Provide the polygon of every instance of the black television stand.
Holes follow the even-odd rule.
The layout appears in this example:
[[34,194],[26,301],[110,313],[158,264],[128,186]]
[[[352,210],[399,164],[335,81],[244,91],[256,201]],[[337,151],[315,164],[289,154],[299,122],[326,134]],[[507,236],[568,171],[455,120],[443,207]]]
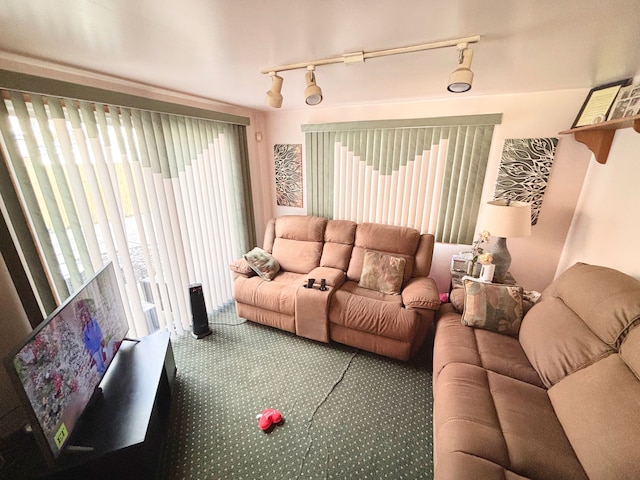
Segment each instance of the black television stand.
[[123,342],[101,383],[102,393],[84,413],[68,441],[68,445],[83,447],[64,451],[56,463],[56,468],[43,477],[50,479],[86,478],[91,479],[153,479],[157,477],[158,465],[167,431],[171,404],[171,394],[176,373],[176,367],[168,332],[160,332],[143,338],[138,342]]

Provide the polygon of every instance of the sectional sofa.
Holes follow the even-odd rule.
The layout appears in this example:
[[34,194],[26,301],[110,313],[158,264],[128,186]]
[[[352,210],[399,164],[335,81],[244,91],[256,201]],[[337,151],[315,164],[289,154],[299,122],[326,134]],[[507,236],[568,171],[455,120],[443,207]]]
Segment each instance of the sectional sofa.
[[435,238],[411,228],[340,220],[330,220],[321,217],[292,215],[272,219],[267,226],[262,248],[252,250],[230,265],[234,278],[234,297],[238,316],[249,320],[291,332],[304,337],[323,342],[334,341],[404,361],[409,360],[421,346],[433,326],[434,316],[440,305],[438,290],[435,281],[429,277]]
[[[479,285],[469,280],[465,281],[464,301],[443,305],[438,315],[434,342],[433,401],[435,480],[498,479],[563,479],[640,479],[640,281],[618,271],[603,267],[577,263],[555,279],[521,321],[514,313],[522,311],[517,304],[519,292],[512,287]],[[478,289],[485,289],[482,302],[478,300]]]

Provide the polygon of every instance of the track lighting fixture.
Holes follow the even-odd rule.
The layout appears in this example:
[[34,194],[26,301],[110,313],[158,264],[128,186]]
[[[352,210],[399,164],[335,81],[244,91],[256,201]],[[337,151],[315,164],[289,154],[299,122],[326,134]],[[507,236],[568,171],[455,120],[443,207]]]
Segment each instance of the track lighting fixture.
[[450,75],[449,82],[447,89],[451,92],[456,93],[462,93],[471,89],[473,78],[473,73],[470,68],[473,55],[473,51],[469,49],[467,43],[461,43],[457,45],[459,58],[458,59],[459,65],[454,72]]
[[269,72],[272,79],[272,85],[270,90],[266,94],[266,104],[271,107],[276,108],[280,108],[283,101],[283,97],[281,93],[282,86],[283,82],[283,78],[277,75],[277,72]]
[[370,52],[357,52],[347,53],[337,57],[279,66],[261,70],[261,74],[269,74],[272,78],[272,87],[267,93],[267,105],[276,108],[280,108],[282,103],[281,91],[283,80],[278,74],[283,71],[298,69],[307,69],[306,76],[305,100],[308,105],[318,105],[323,98],[321,89],[316,85],[315,72],[316,66],[338,63],[347,63],[363,62],[368,59],[386,56],[454,46],[458,49],[459,65],[451,75],[447,89],[452,92],[464,92],[470,90],[474,72],[470,70],[473,52],[468,46],[471,43],[477,43],[480,39],[479,35],[462,38],[431,43]]
[[305,101],[307,105],[315,105],[320,104],[323,98],[322,94],[322,90],[317,86],[315,78],[315,66],[307,66],[307,72],[305,76],[306,86],[304,93]]

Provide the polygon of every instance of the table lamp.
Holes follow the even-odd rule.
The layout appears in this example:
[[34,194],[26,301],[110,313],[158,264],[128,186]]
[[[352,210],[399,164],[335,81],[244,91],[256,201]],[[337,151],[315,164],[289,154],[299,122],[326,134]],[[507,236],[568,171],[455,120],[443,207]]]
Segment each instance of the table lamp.
[[491,251],[495,268],[494,281],[498,283],[502,283],[509,268],[511,263],[511,256],[507,248],[506,239],[513,237],[525,237],[530,235],[531,231],[531,204],[519,201],[513,201],[506,199],[498,199],[486,203],[483,214],[481,228],[490,232],[492,236],[498,237],[496,242]]

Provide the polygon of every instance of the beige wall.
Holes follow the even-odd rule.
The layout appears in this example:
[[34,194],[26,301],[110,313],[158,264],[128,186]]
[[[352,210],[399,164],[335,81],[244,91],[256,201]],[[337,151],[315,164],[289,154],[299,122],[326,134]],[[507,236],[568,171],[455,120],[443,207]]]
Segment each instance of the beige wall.
[[[4,258],[0,255],[0,303],[1,307],[0,313],[0,358],[4,359],[31,330],[28,320],[10,276]],[[15,410],[19,404],[3,365],[0,369],[0,419],[0,439],[17,429],[25,419],[22,410]]]
[[[271,200],[270,210],[274,216],[289,214],[306,214],[306,209],[275,206],[275,193],[273,157],[273,145],[277,143],[304,143],[304,135],[301,130],[301,124],[313,123],[381,119],[432,117],[489,113],[503,113],[503,123],[496,127],[488,167],[483,199],[491,200],[504,140],[510,138],[558,137],[558,132],[568,128],[572,123],[589,90],[582,89],[526,94],[477,97],[469,96],[453,96],[445,100],[378,104],[337,108],[307,108],[290,111],[269,111],[266,115],[262,154],[268,159],[268,170],[263,164],[263,172],[268,173],[268,183],[262,187],[268,189]],[[511,271],[525,288],[540,290],[553,279],[590,159],[589,151],[570,137],[561,137],[538,223],[533,229],[531,237],[524,239],[509,239],[508,245],[513,258]],[[448,288],[448,270],[451,254],[459,252],[462,246],[437,245],[432,273],[443,292]]]
[[640,234],[640,134],[629,128],[616,132],[607,163],[603,165],[591,160],[588,171],[562,256],[558,266],[558,274],[578,261],[612,267],[640,279],[640,256],[635,249],[639,246]]

